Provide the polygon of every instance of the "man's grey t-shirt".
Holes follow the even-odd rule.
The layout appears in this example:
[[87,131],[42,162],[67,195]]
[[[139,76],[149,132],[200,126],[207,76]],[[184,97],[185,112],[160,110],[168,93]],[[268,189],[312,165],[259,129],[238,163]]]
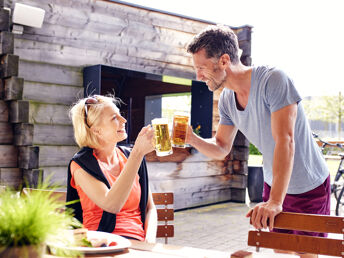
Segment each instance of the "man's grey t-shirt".
[[252,74],[250,91],[247,105],[243,111],[237,110],[234,91],[225,88],[221,94],[218,107],[220,115],[220,124],[225,125],[235,125],[247,138],[252,143],[258,148],[263,155],[263,159],[264,181],[271,186],[273,175],[273,156],[275,144],[272,136],[271,123],[271,114],[286,106],[294,103],[298,103],[297,114],[294,136],[295,144],[295,150],[293,170],[287,193],[290,194],[297,194],[306,192],[315,188],[323,183],[329,174],[325,161],[315,141],[312,136],[310,128],[301,103],[301,99],[290,78],[283,71],[276,69],[263,66],[253,67]]

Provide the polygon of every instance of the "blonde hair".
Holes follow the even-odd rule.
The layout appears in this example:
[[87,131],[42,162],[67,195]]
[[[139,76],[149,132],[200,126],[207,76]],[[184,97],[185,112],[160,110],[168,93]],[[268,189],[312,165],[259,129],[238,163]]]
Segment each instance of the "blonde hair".
[[[100,148],[101,144],[98,137],[92,132],[91,127],[97,124],[99,119],[100,115],[106,106],[114,104],[117,106],[119,100],[112,95],[103,96],[101,95],[93,95],[86,98],[78,100],[69,111],[69,115],[72,121],[74,132],[74,137],[77,143],[80,148],[85,147],[96,148]],[[93,98],[97,100],[97,103],[93,104],[87,104],[87,126],[85,122],[85,103],[88,98]]]

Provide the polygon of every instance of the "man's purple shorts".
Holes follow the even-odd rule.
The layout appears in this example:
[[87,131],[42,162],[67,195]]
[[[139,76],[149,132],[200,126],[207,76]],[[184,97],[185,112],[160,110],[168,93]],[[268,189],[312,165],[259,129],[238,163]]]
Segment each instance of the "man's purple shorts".
[[[314,189],[310,191],[300,194],[287,194],[283,203],[283,211],[286,212],[307,213],[312,214],[330,215],[330,197],[331,193],[330,186],[330,175],[321,185]],[[290,234],[307,235],[327,237],[327,233],[320,233],[299,231],[293,230],[273,229],[273,232],[290,233]],[[264,182],[263,197],[263,201],[266,202],[269,197],[271,188],[268,184]]]

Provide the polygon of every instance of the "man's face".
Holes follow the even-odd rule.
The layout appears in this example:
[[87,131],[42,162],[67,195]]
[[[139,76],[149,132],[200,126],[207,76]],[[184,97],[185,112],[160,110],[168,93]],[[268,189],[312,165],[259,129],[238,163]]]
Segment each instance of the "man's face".
[[206,52],[204,48],[193,54],[193,59],[194,65],[196,72],[197,80],[199,80],[204,81],[207,85],[210,91],[214,91],[221,87],[225,81],[227,75],[225,69],[220,67],[219,62],[219,60],[215,58],[207,58]]

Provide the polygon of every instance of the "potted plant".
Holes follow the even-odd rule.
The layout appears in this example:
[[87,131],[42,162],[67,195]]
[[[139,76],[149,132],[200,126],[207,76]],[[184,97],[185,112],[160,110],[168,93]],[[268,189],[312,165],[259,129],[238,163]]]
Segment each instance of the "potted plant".
[[[63,231],[70,228],[75,222],[71,212],[67,211],[61,213],[61,209],[65,204],[52,196],[51,192],[43,191],[33,191],[25,196],[11,189],[6,188],[6,190],[0,192],[0,257],[42,257],[45,252],[45,248],[47,241],[54,241],[54,238],[61,238]],[[38,187],[47,189],[47,184]]]

